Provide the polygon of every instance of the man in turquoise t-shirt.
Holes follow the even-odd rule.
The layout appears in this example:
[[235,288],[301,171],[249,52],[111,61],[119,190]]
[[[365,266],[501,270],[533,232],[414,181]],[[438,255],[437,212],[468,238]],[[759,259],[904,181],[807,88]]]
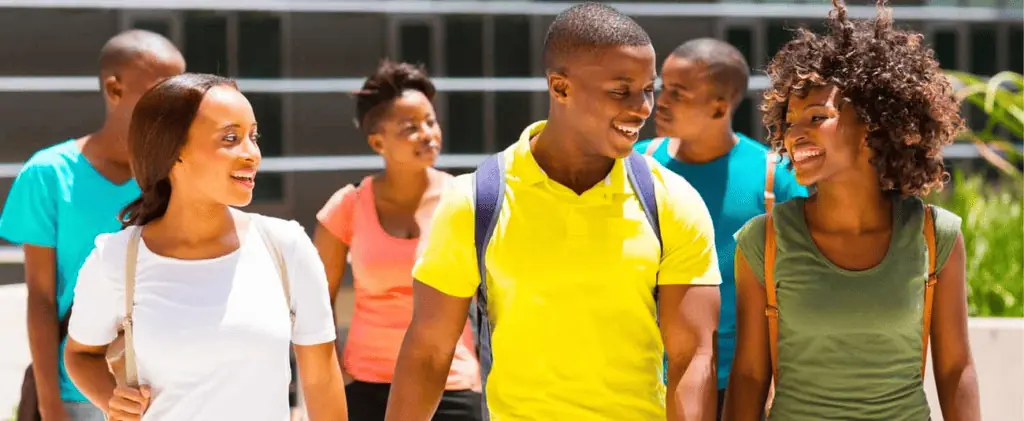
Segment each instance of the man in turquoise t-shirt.
[[0,237],[24,248],[26,285],[28,290],[28,333],[40,413],[45,421],[101,421],[105,418],[101,410],[91,405],[68,378],[63,361],[67,317],[71,308],[79,269],[92,250],[96,235],[121,230],[118,216],[122,208],[139,196],[140,190],[130,174],[126,141],[130,120],[135,104],[145,91],[164,78],[184,72],[184,57],[169,40],[153,32],[130,30],[111,38],[100,53],[101,90],[106,103],[106,119],[99,130],[80,139],[71,139],[36,152],[24,165],[14,182],[0,215]]
[[[701,195],[708,208],[714,224],[717,255],[722,276],[721,293],[721,312],[718,337],[718,359],[719,417],[735,348],[736,336],[736,296],[733,264],[736,245],[733,235],[750,219],[765,212],[764,201],[768,149],[762,144],[732,130],[733,113],[746,93],[750,70],[741,53],[731,45],[715,39],[703,38],[690,41],[678,47],[665,61],[662,68],[662,91],[658,97],[655,117],[659,139],[639,141],[634,149],[652,156],[668,169],[684,177]],[[782,163],[776,167],[774,190],[778,203],[807,193]]]

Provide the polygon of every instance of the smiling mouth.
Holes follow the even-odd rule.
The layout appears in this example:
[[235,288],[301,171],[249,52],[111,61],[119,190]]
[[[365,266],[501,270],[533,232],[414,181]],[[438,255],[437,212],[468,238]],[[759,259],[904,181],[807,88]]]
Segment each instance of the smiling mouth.
[[793,162],[796,164],[802,164],[814,160],[823,156],[824,154],[824,150],[814,146],[803,146],[795,149],[791,154]]
[[620,124],[613,124],[613,128],[625,137],[632,138],[637,137],[642,126],[642,125],[634,127]]
[[232,174],[231,177],[234,180],[248,187],[254,186],[255,180],[255,174],[250,175],[236,174]]

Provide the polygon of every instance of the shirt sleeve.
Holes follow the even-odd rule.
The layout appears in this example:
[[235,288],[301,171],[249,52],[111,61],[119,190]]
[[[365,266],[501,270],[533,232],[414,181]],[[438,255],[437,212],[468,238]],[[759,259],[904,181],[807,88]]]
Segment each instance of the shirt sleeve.
[[315,247],[303,228],[296,221],[289,221],[286,226],[292,245],[285,253],[292,307],[295,313],[295,321],[291,340],[296,346],[315,345],[334,341],[337,335],[329,296],[325,269]]
[[471,175],[463,175],[455,178],[452,185],[443,195],[436,209],[425,246],[413,269],[413,277],[420,282],[430,286],[445,294],[457,297],[468,298],[473,296],[481,280],[478,272],[474,239],[474,209],[471,198],[472,190]]
[[100,234],[95,241],[95,247],[86,259],[79,272],[74,294],[74,300],[68,334],[75,341],[88,346],[101,346],[109,344],[116,338],[120,322],[124,315],[124,281],[123,270],[117,271],[105,257],[111,254],[113,234]]
[[51,166],[39,163],[35,163],[30,160],[16,177],[3,208],[3,212],[0,216],[0,237],[16,245],[25,244],[52,248],[56,246],[56,233],[57,203],[54,196],[59,194],[60,185],[56,169]]
[[766,227],[766,215],[762,214],[749,220],[733,237],[736,239],[737,247],[747,262],[752,272],[756,276],[759,283],[764,284],[765,264],[764,257],[765,253]]
[[659,211],[663,243],[663,254],[658,277],[658,285],[718,285],[722,283],[715,246],[714,228],[709,212],[703,200],[694,188],[681,177],[667,170],[658,170],[664,184],[665,190],[659,205]]
[[317,214],[317,220],[331,233],[346,244],[351,244],[352,236],[352,222],[354,211],[358,197],[357,192],[358,188],[350,184],[340,189],[332,195]]

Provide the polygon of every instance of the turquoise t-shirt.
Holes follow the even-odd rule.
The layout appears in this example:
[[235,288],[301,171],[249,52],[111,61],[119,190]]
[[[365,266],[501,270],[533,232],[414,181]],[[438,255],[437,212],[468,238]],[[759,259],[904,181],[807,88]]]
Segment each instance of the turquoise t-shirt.
[[[685,178],[703,198],[713,221],[715,233],[716,250],[722,277],[720,322],[718,336],[718,387],[722,390],[726,387],[735,350],[736,336],[736,294],[734,272],[734,257],[736,246],[734,235],[747,221],[756,216],[765,213],[764,200],[768,148],[744,135],[737,133],[738,143],[725,155],[715,160],[701,164],[690,164],[679,161],[670,156],[666,142],[661,142],[661,146],[653,153],[653,158],[667,168]],[[807,197],[807,190],[795,182],[793,175],[786,169],[785,162],[777,165],[773,191],[774,189],[777,204],[795,197]],[[635,144],[635,150],[644,154],[651,140],[644,140]]]
[[[63,318],[71,307],[79,269],[94,247],[96,235],[119,231],[121,226],[117,216],[125,206],[140,195],[140,189],[133,179],[121,185],[115,185],[100,174],[85,158],[75,140],[69,140],[36,152],[25,164],[14,182],[0,215],[0,237],[14,244],[55,248],[57,264],[56,270],[58,318]],[[61,398],[65,401],[78,402],[87,401],[70,380],[64,367],[63,356],[65,343],[61,342],[59,358]]]

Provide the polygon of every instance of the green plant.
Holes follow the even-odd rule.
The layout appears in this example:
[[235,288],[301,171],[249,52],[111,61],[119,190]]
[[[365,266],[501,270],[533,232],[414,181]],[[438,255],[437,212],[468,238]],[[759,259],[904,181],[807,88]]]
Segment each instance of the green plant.
[[1009,71],[1001,72],[986,80],[973,74],[955,71],[946,71],[947,75],[952,78],[955,85],[959,85],[956,94],[959,99],[978,107],[987,114],[987,120],[981,131],[965,130],[958,140],[973,142],[978,149],[982,157],[1004,173],[1020,182],[1024,177],[1017,165],[1024,156],[1019,148],[1009,139],[1000,134],[1004,133],[1018,140],[1024,139],[1024,78],[1021,74]]
[[927,200],[956,214],[963,218],[962,230],[966,252],[966,270],[969,292],[968,302],[970,315],[974,317],[1024,317],[1024,231],[1024,214],[1022,210],[1022,189],[1018,182],[1004,178],[994,183],[979,175],[966,176],[961,172],[954,172],[952,185],[944,191],[931,195]]

